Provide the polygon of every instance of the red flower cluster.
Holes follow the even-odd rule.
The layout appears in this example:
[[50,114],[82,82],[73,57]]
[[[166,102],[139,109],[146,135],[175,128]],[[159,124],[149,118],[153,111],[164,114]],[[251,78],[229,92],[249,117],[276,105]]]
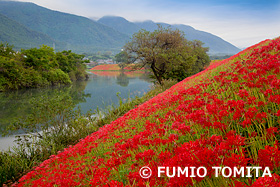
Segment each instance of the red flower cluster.
[[[102,64],[104,65],[99,65],[94,67],[89,70],[93,71],[121,71],[121,68],[117,65],[119,64]],[[124,70],[133,70],[133,66],[135,65],[132,64],[124,68]],[[145,68],[141,68],[141,70],[145,70]]]
[[89,70],[96,71],[119,71],[122,69],[116,64],[106,64],[102,65],[99,65],[92,68]]
[[133,78],[138,77],[144,74],[146,72],[144,71],[123,71],[125,72],[117,71],[111,71],[107,70],[109,71],[92,71],[90,72],[98,76],[105,77],[117,77],[121,75],[122,73],[128,77]]
[[[188,185],[205,186],[280,186],[280,151],[278,142],[279,138],[280,106],[280,38],[273,40],[266,40],[239,53],[228,59],[211,64],[206,70],[184,80],[168,90],[125,114],[124,116],[101,128],[96,132],[82,140],[76,145],[67,149],[45,161],[33,171],[22,177],[16,186],[69,186],[184,186]],[[212,168],[214,166],[225,166],[230,168],[252,166],[269,167],[273,177],[246,178],[239,175],[235,177],[215,177]],[[203,178],[197,176],[191,177],[157,177],[157,173],[160,166],[165,167],[205,167],[209,173]],[[149,178],[142,178],[139,174],[139,170],[144,166],[148,166],[154,174]]]

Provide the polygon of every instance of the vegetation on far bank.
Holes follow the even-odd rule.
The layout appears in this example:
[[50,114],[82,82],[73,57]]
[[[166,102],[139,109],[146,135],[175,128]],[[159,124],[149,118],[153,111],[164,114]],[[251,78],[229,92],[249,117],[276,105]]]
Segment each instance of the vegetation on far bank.
[[53,85],[67,84],[71,84],[71,81],[87,79],[86,68],[83,61],[84,56],[76,54],[70,51],[54,52],[53,48],[43,45],[39,49],[33,48],[25,50],[21,50],[21,52],[15,51],[13,49],[9,44],[0,43],[0,91],[5,91],[11,89],[32,88],[43,87]]

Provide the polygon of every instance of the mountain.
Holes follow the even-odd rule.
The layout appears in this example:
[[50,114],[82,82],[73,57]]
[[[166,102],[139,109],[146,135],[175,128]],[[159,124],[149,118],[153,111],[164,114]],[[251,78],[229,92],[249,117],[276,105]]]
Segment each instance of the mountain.
[[37,5],[32,3],[21,2],[5,1],[0,1],[0,13],[14,20],[28,28],[38,32],[44,33],[55,40],[67,43],[67,48],[72,49],[78,52],[85,52],[101,50],[119,50],[126,42],[129,38],[127,35],[117,31],[114,29],[84,17],[74,15],[51,10]]
[[1,33],[0,41],[4,42],[6,41],[12,44],[17,48],[28,48],[44,44],[52,46],[54,43],[57,50],[72,50],[79,53],[86,52],[108,51],[119,52],[124,45],[134,33],[142,29],[153,31],[158,28],[157,24],[159,24],[165,27],[178,28],[184,32],[188,40],[200,40],[210,49],[209,54],[234,54],[240,51],[239,49],[228,42],[215,35],[206,32],[200,31],[186,25],[171,25],[166,23],[156,23],[152,21],[136,22],[130,22],[124,18],[121,17],[109,16],[104,17],[96,21],[84,17],[51,10],[37,5],[33,3],[10,1],[0,1],[0,5],[1,23],[0,28]]
[[44,34],[33,31],[22,25],[13,20],[12,20],[5,16],[1,14],[0,15],[0,31],[1,29],[0,36],[0,41],[3,42],[7,42],[11,45],[14,45],[16,50],[17,49],[26,48],[37,47],[43,44],[50,45],[48,46],[53,46],[53,44],[58,44],[58,43],[48,36]]
[[146,20],[148,21],[138,22],[133,22],[142,29],[144,29],[148,31],[152,31],[151,32],[157,29],[158,28],[158,24],[164,27],[168,27],[172,25],[164,23],[156,23],[150,20]]
[[176,28],[184,32],[188,40],[199,40],[203,42],[206,47],[209,47],[209,53],[212,54],[235,54],[241,51],[240,49],[228,42],[217,36],[207,32],[196,30],[193,28],[189,26],[185,25],[172,25],[172,27]]
[[139,31],[142,28],[135,24],[121,17],[113,16],[105,16],[101,18],[97,21],[97,22],[108,26],[115,29],[116,30],[127,35],[131,36],[135,33]]
[[[120,32],[127,34],[131,36],[133,33],[138,31],[142,29],[144,29],[148,31],[153,31],[157,29],[158,28],[158,24],[164,27],[170,27],[173,29],[178,29],[184,32],[185,33],[185,37],[189,40],[199,40],[203,42],[205,47],[209,47],[209,54],[235,54],[239,52],[241,50],[236,47],[228,42],[219,37],[207,32],[197,30],[190,26],[186,25],[172,25],[165,23],[156,23],[152,21],[136,22],[130,22],[124,19],[125,18],[111,16],[107,16],[98,20],[98,22],[111,27]],[[127,30],[124,28],[128,28]]]

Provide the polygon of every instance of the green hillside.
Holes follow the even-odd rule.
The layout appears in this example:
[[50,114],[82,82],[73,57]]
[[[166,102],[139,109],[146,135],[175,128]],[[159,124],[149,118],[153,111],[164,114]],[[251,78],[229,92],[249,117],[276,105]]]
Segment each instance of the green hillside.
[[67,43],[66,49],[71,49],[77,52],[85,52],[95,50],[113,50],[120,49],[130,37],[106,26],[93,21],[87,18],[51,10],[41,7],[32,3],[28,3],[7,1],[0,1],[0,13],[14,20],[35,31],[43,33],[58,41],[61,41]]
[[20,24],[15,21],[12,20],[1,14],[0,15],[0,31],[1,29],[0,36],[0,41],[3,42],[7,42],[12,45],[14,45],[16,49],[37,47],[40,45],[44,44],[52,46],[54,42],[56,44],[57,44],[55,41],[48,36],[44,34],[33,31]]

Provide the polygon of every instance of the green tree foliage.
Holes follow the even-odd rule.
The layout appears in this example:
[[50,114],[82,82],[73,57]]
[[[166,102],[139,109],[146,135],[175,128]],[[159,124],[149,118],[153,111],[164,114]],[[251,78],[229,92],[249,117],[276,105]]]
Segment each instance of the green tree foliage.
[[207,66],[208,66],[211,60],[210,59],[209,54],[208,56],[207,52],[209,49],[202,46],[204,44],[201,41],[195,40],[193,41],[192,42],[191,48],[192,50],[192,55],[196,57],[195,67],[194,65],[192,68],[192,74],[195,74],[201,71]]
[[142,30],[137,33],[133,35],[132,40],[125,45],[124,50],[128,55],[128,63],[137,63],[142,65],[142,67],[149,67],[152,71],[157,81],[161,84],[163,79],[175,79],[179,81],[189,76],[202,70],[211,61],[206,53],[208,49],[202,47],[202,43],[198,41],[189,41],[185,39],[184,35],[181,31],[177,30],[172,30],[169,28],[164,28],[159,25],[157,30],[153,32]]
[[84,56],[73,53],[70,51],[66,51],[55,53],[53,48],[43,45],[39,49],[33,48],[19,52],[15,52],[12,47],[7,44],[0,44],[0,91],[4,91],[10,89],[30,88],[41,87],[50,85],[71,84],[71,80],[78,80],[87,78],[86,71],[86,67],[83,60]]
[[115,56],[115,60],[120,68],[121,68],[123,71],[124,67],[126,67],[128,60],[128,55],[126,51],[122,51],[116,55]]
[[37,49],[38,48],[33,48],[26,50],[22,50],[22,54],[26,55],[25,56],[24,61],[25,65],[29,67],[33,67],[34,69],[39,70],[47,71],[51,69],[52,68],[57,68],[58,66],[58,64],[55,58],[56,55],[54,51],[51,47],[43,45],[41,48]]
[[84,63],[88,63],[90,61],[86,60],[83,60],[84,56],[85,55],[81,55],[71,52],[71,50],[66,51],[59,52],[56,54],[56,58],[58,62],[60,69],[68,74],[71,80],[83,80],[88,78],[88,77],[85,71],[86,67]]
[[0,46],[0,56],[5,57],[10,57],[12,56],[14,52],[13,50],[13,46],[11,46],[7,43],[2,43],[1,41]]

